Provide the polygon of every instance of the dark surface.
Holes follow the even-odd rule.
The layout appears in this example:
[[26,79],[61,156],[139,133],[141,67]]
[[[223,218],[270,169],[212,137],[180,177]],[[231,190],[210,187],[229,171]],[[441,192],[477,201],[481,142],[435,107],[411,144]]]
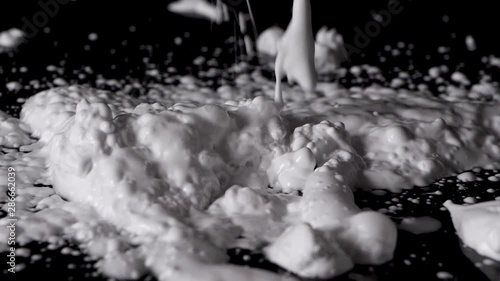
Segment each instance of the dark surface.
[[[111,90],[116,88],[96,82],[98,78],[117,79],[126,83],[138,82],[141,86],[133,93],[139,95],[147,91],[150,82],[164,82],[166,75],[157,77],[146,74],[147,69],[157,69],[164,74],[169,66],[177,67],[168,83],[176,83],[175,73],[196,73],[202,66],[192,66],[193,59],[201,54],[210,57],[215,47],[222,47],[222,54],[216,59],[222,69],[241,59],[239,49],[226,39],[236,33],[234,24],[212,25],[202,20],[192,20],[169,14],[165,9],[167,2],[130,2],[106,1],[109,6],[94,0],[81,0],[62,5],[59,12],[48,23],[49,30],[41,30],[15,51],[0,55],[0,108],[16,116],[19,112],[18,98],[26,97],[53,86],[53,78],[62,77],[69,83],[78,83]],[[429,1],[400,1],[405,8],[360,54],[351,56],[350,64],[367,63],[376,65],[382,70],[385,80],[366,76],[360,80],[348,75],[337,80],[344,86],[379,84],[386,85],[404,69],[415,77],[401,87],[412,89],[421,82],[429,67],[444,64],[448,65],[451,71],[459,70],[467,74],[474,84],[486,72],[494,79],[499,77],[498,68],[487,67],[480,62],[480,58],[500,49],[496,30],[498,19],[493,3],[440,1],[439,5]],[[462,248],[451,223],[448,212],[441,209],[443,201],[450,199],[458,203],[466,196],[479,196],[478,201],[488,201],[500,195],[499,184],[485,182],[467,183],[467,189],[459,192],[454,182],[406,191],[400,194],[375,195],[369,192],[357,191],[356,196],[359,205],[377,210],[400,203],[401,209],[390,215],[397,223],[401,217],[430,215],[443,222],[443,229],[433,234],[415,235],[401,231],[394,260],[385,265],[373,267],[357,266],[354,271],[334,280],[437,280],[437,271],[446,271],[454,276],[453,280],[500,280],[500,265],[476,267],[475,263],[484,260],[470,249]],[[18,263],[25,263],[27,267],[15,275],[15,280],[31,280],[35,277],[52,280],[97,280],[106,279],[92,270],[93,262],[83,255],[62,255],[60,249],[48,250],[46,244],[29,244],[32,254],[41,253],[42,259],[31,263],[29,258],[18,258]],[[315,30],[325,24],[338,28],[348,43],[353,41],[354,27],[363,26],[371,20],[370,11],[386,7],[385,1],[353,1],[328,7],[325,1],[315,0],[313,4]],[[289,17],[290,1],[251,1],[255,11],[258,29],[262,30],[275,22],[285,27]],[[40,9],[36,1],[4,1],[0,6],[0,30],[15,26],[22,27],[22,18],[31,16]],[[231,262],[280,271],[277,267],[263,260],[262,256],[242,250],[230,250]],[[29,86],[17,91],[10,92],[4,87],[7,82],[18,81],[25,86],[35,79],[41,83],[39,89]],[[479,47],[477,52],[466,52],[464,40],[465,34],[473,34]],[[226,77],[217,77],[206,83],[213,87],[232,79],[231,73],[225,73]],[[391,50],[384,50],[385,45],[395,46],[401,41],[406,43],[400,47],[402,55],[390,56]],[[452,83],[447,79],[442,83],[425,82],[434,94],[439,95],[438,87]],[[438,53],[437,48],[442,45],[451,47],[451,51],[445,54]],[[97,41],[89,41],[87,35],[95,31],[99,37]],[[184,39],[180,47],[173,43],[176,36]],[[60,72],[47,70],[48,65],[61,67]],[[411,203],[407,198],[420,198],[419,204]],[[447,14],[451,20],[444,24],[442,19]],[[441,190],[443,195],[431,195],[435,190]],[[7,280],[14,275],[2,275],[0,279]],[[487,188],[495,188],[495,193],[486,193]],[[27,67],[27,72],[19,72],[21,66]],[[3,266],[5,255],[1,254],[0,262]],[[380,62],[380,56],[388,57],[385,62]],[[241,3],[236,9],[246,9]],[[335,76],[323,79],[335,80]],[[135,32],[129,30],[133,24]],[[143,280],[153,279],[150,275]],[[78,77],[84,72],[85,78]],[[360,279],[363,275],[370,279]],[[84,68],[92,67],[91,72]]]

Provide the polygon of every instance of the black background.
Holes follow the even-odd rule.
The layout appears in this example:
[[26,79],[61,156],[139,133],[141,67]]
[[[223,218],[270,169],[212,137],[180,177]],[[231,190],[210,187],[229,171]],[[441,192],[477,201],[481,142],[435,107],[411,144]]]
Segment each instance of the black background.
[[[91,66],[95,73],[110,78],[136,77],[140,83],[144,82],[145,58],[161,72],[174,65],[180,73],[194,73],[190,66],[202,47],[214,48],[223,46],[223,54],[217,59],[222,66],[228,66],[237,61],[241,50],[224,41],[231,35],[241,38],[235,21],[219,25],[203,20],[184,17],[167,12],[167,5],[172,1],[60,0],[2,0],[0,4],[0,30],[16,27],[26,31],[31,37],[14,52],[0,55],[0,108],[16,116],[19,108],[10,108],[18,97],[27,97],[52,86],[50,82],[56,77],[54,73],[46,73],[47,65],[62,66],[65,72],[61,75],[70,83],[87,83],[94,87],[90,77],[87,82],[77,78],[76,74],[86,66]],[[379,34],[368,39],[369,43],[350,55],[347,65],[369,64],[378,66],[388,80],[380,83],[388,86],[391,78],[396,77],[401,70],[409,70],[416,83],[422,82],[422,77],[430,67],[446,64],[452,72],[457,70],[466,74],[473,84],[479,81],[486,67],[480,62],[483,56],[500,55],[499,22],[496,1],[434,1],[400,0],[401,13],[392,16],[388,25],[381,28]],[[344,36],[344,42],[355,47],[357,30],[362,30],[373,21],[372,13],[387,9],[389,1],[360,1],[312,0],[313,26],[316,31],[323,26],[334,27]],[[292,0],[250,0],[255,17],[258,33],[275,24],[285,28],[291,16]],[[26,22],[35,23],[37,14],[44,13],[42,5],[50,2],[59,4],[56,11],[42,27],[27,26]],[[36,90],[25,89],[11,94],[4,85],[11,81],[29,82],[33,80],[42,81],[42,86]],[[246,0],[225,0],[235,12],[247,10]],[[403,54],[411,47],[411,54],[392,56],[386,46],[396,47],[400,42],[404,42]],[[466,49],[465,38],[469,34],[475,38],[478,48],[473,53]],[[98,41],[89,42],[88,35],[95,31],[99,37]],[[500,77],[499,68],[488,71],[495,79]],[[451,47],[447,54],[437,52],[440,46]],[[426,82],[436,96],[438,85]],[[179,46],[173,43],[176,37],[183,38],[183,44]],[[338,82],[349,88],[351,80],[345,79]],[[29,72],[21,73],[17,70],[22,66],[26,66]],[[383,63],[379,60],[381,56],[388,58]],[[131,25],[135,27],[135,32],[130,32]]]
[[[372,39],[368,47],[361,50],[368,56],[377,54],[385,44],[392,44],[399,41],[415,44],[416,48],[423,52],[430,52],[441,45],[464,47],[464,37],[470,33],[476,39],[479,50],[482,54],[499,54],[500,44],[498,27],[500,22],[498,14],[497,1],[434,1],[400,0],[400,5],[403,9],[401,13],[393,16],[388,26],[383,28],[378,36]],[[191,31],[209,38],[213,32],[214,27],[201,20],[186,20],[167,12],[166,6],[170,1],[118,1],[80,0],[76,1],[60,0],[69,4],[60,4],[59,11],[47,24],[62,42],[78,42],[85,39],[80,36],[97,30],[104,36],[121,40],[126,33],[129,25],[135,25],[143,36],[144,42],[160,42],[186,31]],[[312,0],[314,29],[317,30],[324,25],[337,28],[344,36],[347,43],[353,44],[356,26],[362,29],[372,20],[371,12],[376,12],[387,8],[388,1],[360,1]],[[256,23],[259,32],[275,24],[286,27],[291,15],[291,0],[251,0],[251,4],[255,15]],[[52,0],[28,1],[4,1],[0,2],[0,30],[15,26],[22,29],[26,26],[23,17],[33,22],[34,15],[41,10],[39,2],[47,3]],[[246,10],[246,0],[225,0],[237,10]],[[45,36],[40,31],[34,39]],[[444,15],[450,19],[447,23],[443,22]]]

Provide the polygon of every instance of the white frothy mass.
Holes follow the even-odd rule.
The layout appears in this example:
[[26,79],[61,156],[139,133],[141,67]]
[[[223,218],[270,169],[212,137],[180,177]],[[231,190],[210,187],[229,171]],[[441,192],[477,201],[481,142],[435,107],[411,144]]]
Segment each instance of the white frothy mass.
[[480,254],[498,261],[500,261],[500,201],[493,201],[480,203],[469,206],[462,206],[454,204],[449,200],[443,204],[449,210],[457,233],[464,243],[475,250]]
[[[23,127],[23,137],[11,138],[12,145],[28,153],[12,152],[1,156],[3,165],[14,165],[18,170],[19,180],[19,243],[65,239],[76,241],[93,256],[100,259],[98,265],[105,274],[120,278],[136,278],[151,270],[162,280],[196,279],[201,266],[216,279],[230,280],[230,274],[242,274],[250,280],[285,278],[259,270],[227,265],[226,249],[237,247],[264,251],[269,259],[300,276],[328,278],[349,270],[354,263],[379,264],[391,259],[396,239],[395,225],[387,218],[377,212],[360,211],[354,203],[352,191],[357,187],[397,190],[425,184],[453,172],[498,161],[499,105],[495,103],[446,102],[424,94],[381,88],[350,91],[329,83],[320,83],[318,97],[305,99],[296,88],[286,88],[284,108],[269,99],[273,97],[272,81],[254,77],[258,83],[247,82],[247,86],[268,90],[254,94],[267,96],[242,101],[237,88],[204,93],[212,102],[200,105],[198,95],[165,88],[163,96],[155,92],[139,98],[74,86],[53,89],[33,96],[24,105],[20,119],[3,119],[18,126],[2,126],[4,135],[14,135]],[[34,187],[34,183],[53,184],[55,189]],[[33,144],[29,140],[29,132],[41,139]],[[290,254],[289,243],[302,246]],[[155,99],[159,103],[149,104],[143,101]]]

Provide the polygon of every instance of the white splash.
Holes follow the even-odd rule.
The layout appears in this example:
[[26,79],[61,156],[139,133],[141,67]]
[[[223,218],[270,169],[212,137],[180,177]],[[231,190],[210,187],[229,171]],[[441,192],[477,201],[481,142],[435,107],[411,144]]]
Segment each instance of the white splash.
[[291,21],[283,36],[278,44],[278,49],[275,66],[276,83],[275,90],[275,102],[282,104],[283,100],[281,85],[281,80],[285,74],[289,82],[297,82],[305,92],[313,92],[316,88],[316,73],[314,63],[314,41],[311,18],[311,8],[309,0],[294,0],[293,9],[293,13]]

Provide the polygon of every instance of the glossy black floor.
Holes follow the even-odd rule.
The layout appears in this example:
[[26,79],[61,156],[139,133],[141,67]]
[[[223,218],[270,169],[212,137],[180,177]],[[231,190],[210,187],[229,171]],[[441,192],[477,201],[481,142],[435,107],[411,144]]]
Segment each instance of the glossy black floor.
[[[216,58],[219,68],[225,68],[240,60],[241,49],[229,37],[237,34],[235,25],[230,23],[221,26],[211,25],[204,21],[188,19],[166,13],[166,1],[125,4],[117,1],[114,6],[104,6],[101,1],[71,1],[61,6],[59,11],[44,28],[39,28],[37,34],[21,45],[16,51],[0,54],[0,109],[17,116],[23,99],[52,86],[54,78],[62,78],[69,83],[87,84],[95,87],[114,90],[118,87],[97,82],[101,78],[142,85],[131,94],[140,95],[148,90],[148,85],[153,82],[164,82],[165,76],[149,75],[147,71],[153,69],[172,74],[168,83],[177,83],[177,74],[195,74],[207,65],[193,65],[192,60],[201,54],[211,58],[216,47],[222,47],[222,54]],[[350,75],[322,77],[327,80],[335,80],[346,87],[376,84],[387,85],[403,71],[410,73],[413,78],[398,87],[413,89],[420,83],[426,83],[433,94],[440,95],[440,86],[456,83],[448,79],[454,69],[465,73],[473,84],[486,74],[491,76],[493,81],[499,81],[499,69],[482,63],[481,59],[495,51],[495,42],[489,29],[493,27],[493,12],[484,5],[461,4],[437,6],[428,2],[400,1],[405,8],[362,52],[351,57],[350,65],[373,64],[381,69],[384,79],[363,74],[361,80]],[[397,222],[405,216],[432,216],[442,221],[442,230],[432,234],[414,235],[400,230],[397,250],[393,261],[377,267],[358,266],[351,272],[334,280],[439,280],[437,272],[448,272],[452,277],[446,280],[500,280],[500,264],[484,265],[481,258],[470,249],[463,247],[455,234],[447,211],[442,211],[442,203],[449,198],[457,202],[468,196],[479,197],[478,201],[489,201],[500,195],[499,184],[486,181],[465,184],[468,188],[458,191],[455,182],[456,178],[450,177],[442,183],[397,194],[356,191],[356,198],[360,206],[378,210],[393,205],[401,204],[390,216]],[[26,264],[26,268],[14,275],[1,275],[0,280],[31,280],[33,276],[53,280],[105,280],[93,268],[93,263],[74,245],[63,245],[77,250],[67,254],[61,254],[61,249],[48,249],[46,244],[30,244],[31,256],[41,254],[42,258],[35,261],[28,257],[18,259],[19,263]],[[354,26],[364,26],[370,19],[370,11],[383,9],[387,3],[380,1],[354,2],[329,9],[313,1],[316,30],[323,24],[338,27],[349,43],[354,37]],[[250,1],[255,4],[258,29],[263,29],[274,21],[285,26],[289,16],[288,12],[278,13],[279,9],[287,11],[290,1],[278,1],[274,4],[264,1]],[[14,8],[0,8],[0,29],[23,25],[22,18],[33,16],[40,8],[35,0],[26,4],[19,0]],[[241,249],[230,250],[231,262],[281,271],[278,267],[264,260],[261,255]],[[431,66],[447,65],[450,69],[441,82],[425,81],[424,77]],[[472,33],[478,42],[478,51],[466,51],[463,37]],[[212,87],[231,82],[231,72],[205,82]],[[25,87],[9,91],[6,84],[15,80]],[[89,40],[89,34],[95,32],[99,38],[94,41]],[[449,51],[439,53],[438,46],[450,47]],[[272,71],[266,70],[267,75],[272,79]],[[463,16],[468,11],[474,16]],[[154,280],[150,275],[143,280]],[[0,263],[5,264],[2,253]],[[494,188],[493,194],[485,191]],[[447,16],[452,20],[442,21]],[[438,189],[442,195],[434,194]]]

